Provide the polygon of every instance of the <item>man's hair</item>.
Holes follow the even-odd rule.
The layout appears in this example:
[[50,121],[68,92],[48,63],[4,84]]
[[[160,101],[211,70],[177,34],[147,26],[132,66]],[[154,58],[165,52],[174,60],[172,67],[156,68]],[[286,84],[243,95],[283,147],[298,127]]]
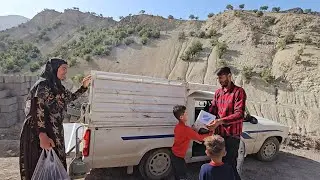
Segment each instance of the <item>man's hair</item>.
[[182,105],[177,105],[173,107],[173,113],[175,117],[179,120],[180,120],[180,116],[181,116],[185,113],[186,109],[186,107]]
[[222,151],[225,147],[225,143],[224,139],[221,136],[217,135],[213,135],[215,136],[210,136],[204,139],[204,144],[209,155],[214,157],[216,156],[220,156],[220,155]]
[[218,76],[231,74],[231,71],[229,67],[223,67],[219,69],[218,68],[217,75]]

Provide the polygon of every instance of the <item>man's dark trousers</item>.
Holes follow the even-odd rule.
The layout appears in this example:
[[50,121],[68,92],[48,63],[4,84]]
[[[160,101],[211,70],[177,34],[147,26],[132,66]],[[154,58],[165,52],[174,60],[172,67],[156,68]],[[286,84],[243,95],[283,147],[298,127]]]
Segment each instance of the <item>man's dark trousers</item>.
[[236,180],[241,180],[241,179],[238,173],[237,168],[237,162],[238,152],[240,141],[240,137],[225,136],[224,138],[226,146],[226,149],[227,153],[225,157],[223,157],[223,162],[230,165],[234,169],[236,178]]

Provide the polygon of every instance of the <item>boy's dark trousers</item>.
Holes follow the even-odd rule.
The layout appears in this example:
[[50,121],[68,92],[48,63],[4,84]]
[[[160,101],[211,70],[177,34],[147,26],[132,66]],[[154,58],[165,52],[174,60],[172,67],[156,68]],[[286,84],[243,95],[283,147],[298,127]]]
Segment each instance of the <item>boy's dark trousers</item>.
[[225,141],[227,154],[225,155],[227,156],[223,157],[223,162],[230,165],[234,169],[235,177],[236,175],[236,180],[241,180],[241,179],[239,175],[236,166],[237,168],[237,162],[238,152],[240,141],[240,137],[224,136],[226,137],[223,137]]
[[186,163],[184,159],[184,158],[179,157],[175,156],[172,152],[171,159],[175,180],[187,180],[187,168]]

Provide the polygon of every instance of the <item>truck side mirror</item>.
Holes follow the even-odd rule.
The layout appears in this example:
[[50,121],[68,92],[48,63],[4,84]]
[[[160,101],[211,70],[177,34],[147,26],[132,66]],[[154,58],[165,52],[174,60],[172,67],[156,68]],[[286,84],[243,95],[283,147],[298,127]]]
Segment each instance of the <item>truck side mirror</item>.
[[254,124],[258,124],[258,122],[257,118],[253,117],[255,116],[250,116],[250,123]]

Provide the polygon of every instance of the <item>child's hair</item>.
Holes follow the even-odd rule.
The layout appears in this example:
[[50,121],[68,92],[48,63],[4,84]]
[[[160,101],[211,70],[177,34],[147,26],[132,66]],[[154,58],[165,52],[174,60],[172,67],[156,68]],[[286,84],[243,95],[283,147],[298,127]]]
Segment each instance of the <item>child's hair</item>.
[[180,116],[181,116],[185,113],[186,109],[186,107],[182,105],[177,105],[173,107],[173,113],[175,117],[179,120],[180,120]]
[[220,156],[222,151],[225,147],[225,143],[224,139],[221,136],[217,135],[213,135],[215,136],[210,136],[204,139],[205,142],[204,143],[206,147],[207,152],[211,157],[215,157]]

